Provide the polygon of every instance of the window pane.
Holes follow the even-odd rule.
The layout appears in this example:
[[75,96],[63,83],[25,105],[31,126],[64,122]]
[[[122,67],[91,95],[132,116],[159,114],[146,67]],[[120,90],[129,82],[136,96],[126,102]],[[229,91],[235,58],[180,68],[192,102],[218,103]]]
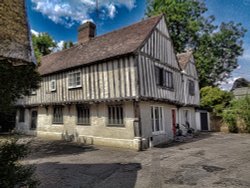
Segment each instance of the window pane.
[[108,124],[113,125],[122,125],[124,121],[123,120],[123,110],[122,106],[108,106]]
[[53,119],[53,123],[63,123],[63,108],[61,107],[54,107]]
[[80,106],[78,107],[77,108],[78,113],[77,122],[79,124],[88,124],[90,123],[89,108],[88,106]]

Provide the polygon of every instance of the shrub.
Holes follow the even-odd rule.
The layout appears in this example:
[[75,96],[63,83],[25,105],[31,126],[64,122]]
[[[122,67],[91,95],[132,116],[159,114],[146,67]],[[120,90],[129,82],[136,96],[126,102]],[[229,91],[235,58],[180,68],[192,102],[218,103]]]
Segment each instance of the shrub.
[[224,122],[228,124],[228,128],[229,132],[234,133],[238,133],[237,120],[237,114],[232,110],[225,110],[222,115],[223,117]]
[[19,160],[24,158],[25,157],[29,154],[29,149],[28,144],[21,144],[17,143],[19,139],[11,139],[11,140],[0,143],[0,187],[6,188],[19,187],[37,187],[39,183],[34,176],[35,169],[34,166],[30,165],[23,165],[19,163]]

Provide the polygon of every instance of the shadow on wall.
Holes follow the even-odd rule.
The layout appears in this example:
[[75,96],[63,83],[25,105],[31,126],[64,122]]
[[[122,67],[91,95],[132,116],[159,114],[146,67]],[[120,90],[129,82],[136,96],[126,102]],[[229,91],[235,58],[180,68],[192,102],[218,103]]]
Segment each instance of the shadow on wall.
[[71,142],[66,142],[61,140],[59,141],[54,141],[36,140],[38,141],[33,141],[31,144],[31,155],[28,157],[32,159],[39,158],[45,158],[50,156],[67,155],[75,155],[80,154],[86,152],[96,151],[99,150],[94,147],[89,145],[80,144]]
[[36,165],[38,178],[41,182],[40,186],[45,188],[50,187],[92,187],[113,188],[111,187],[118,188],[131,188],[135,186],[136,181],[137,177],[137,173],[141,168],[141,163],[131,163],[123,164],[119,163],[101,164],[67,164],[54,162],[52,163],[44,163]]

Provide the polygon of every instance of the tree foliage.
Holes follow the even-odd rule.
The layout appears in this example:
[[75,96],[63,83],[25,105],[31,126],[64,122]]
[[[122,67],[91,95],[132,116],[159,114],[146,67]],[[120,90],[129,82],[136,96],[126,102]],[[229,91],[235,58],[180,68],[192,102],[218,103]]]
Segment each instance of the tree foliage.
[[230,77],[230,73],[238,66],[238,57],[243,54],[242,39],[246,31],[240,23],[229,22],[227,23],[222,23],[218,26],[214,24],[215,17],[213,16],[206,17],[205,14],[207,10],[205,3],[201,0],[148,0],[147,15],[149,16],[158,15],[164,12],[168,27],[176,52],[180,53],[188,49],[193,50],[200,81],[200,87],[208,86],[210,85],[215,86]]
[[244,121],[245,125],[245,129],[249,134],[250,132],[250,95],[247,96],[239,99],[232,100],[228,109],[226,109],[223,115],[223,117],[227,124],[231,122],[227,121],[228,114],[231,114],[231,119],[235,119],[236,120],[239,118]]
[[72,47],[74,46],[72,45],[74,45],[72,41],[64,41],[63,44],[63,46],[62,50],[68,49]]
[[36,58],[38,62],[39,64],[42,56],[50,54],[57,46],[56,42],[53,39],[48,33],[40,33],[37,35],[32,34],[32,41],[35,54]]
[[7,113],[11,110],[12,110],[13,103],[19,98],[24,95],[28,95],[30,94],[32,89],[37,89],[39,85],[40,80],[40,76],[36,69],[36,67],[34,64],[18,66],[14,66],[6,60],[2,60],[1,62],[0,60],[0,70],[1,74],[0,79],[0,113]]
[[27,144],[19,144],[17,139],[12,139],[11,141],[7,141],[3,143],[0,143],[0,187],[12,188],[17,187],[36,187],[39,183],[35,176],[34,175],[35,170],[34,166],[30,165],[24,165],[20,164],[19,160],[24,158],[25,157],[29,154],[29,149]]
[[221,115],[223,111],[230,103],[233,97],[231,93],[226,91],[224,91],[216,87],[206,86],[208,87],[204,87],[200,90],[201,94],[201,107],[206,108],[212,108],[214,113],[217,115]]

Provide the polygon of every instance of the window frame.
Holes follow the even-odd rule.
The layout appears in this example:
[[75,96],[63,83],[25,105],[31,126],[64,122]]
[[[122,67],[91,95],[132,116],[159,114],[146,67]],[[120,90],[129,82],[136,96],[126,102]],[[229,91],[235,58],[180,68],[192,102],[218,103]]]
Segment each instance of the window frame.
[[[67,78],[68,89],[81,88],[82,86],[81,71],[74,71],[76,72],[72,72],[68,73]],[[79,74],[79,80],[80,84],[78,86],[77,83],[77,75],[75,79],[74,76],[75,75],[76,75]],[[73,76],[73,82],[72,80],[73,85],[70,86],[70,82],[71,84],[70,79],[71,79],[70,76]],[[74,80],[76,83],[77,84],[74,84]]]
[[36,95],[37,94],[37,90],[35,89],[31,89],[31,95]]
[[[124,109],[123,105],[119,104],[115,104],[113,105],[108,105],[107,108],[107,114],[108,112],[107,119],[107,126],[110,127],[119,127],[123,128],[125,127],[124,118]],[[117,117],[114,117],[115,116]]]
[[[63,110],[64,110],[63,106],[54,106],[53,109],[52,124],[64,124],[64,115]],[[61,121],[55,121],[55,110],[57,109],[61,109],[61,117],[58,118],[61,118]]]
[[173,72],[170,71],[156,65],[155,66],[155,75],[156,85],[159,87],[164,88],[170,90],[174,90],[173,77]]
[[[18,118],[18,121],[19,123],[24,123],[25,122],[25,108],[21,108],[19,109],[19,118]],[[21,114],[23,114],[21,115]],[[22,113],[21,112],[22,112]]]
[[195,94],[195,82],[194,81],[189,79],[188,82],[188,92],[190,96],[194,96]]
[[[53,78],[50,82],[50,91],[53,92],[57,90],[57,86],[55,78],[54,80]],[[52,83],[54,83],[54,88],[52,88]]]
[[[77,105],[76,108],[77,115],[76,118],[76,123],[77,125],[86,126],[90,126],[91,124],[91,120],[90,116],[91,118],[90,112],[91,114],[90,110],[90,106],[88,105]],[[84,112],[82,113],[86,115],[86,113],[88,117],[86,118],[85,116],[85,119],[89,120],[85,122],[80,122],[79,119],[79,109],[86,110],[88,110],[87,114],[86,112]],[[84,118],[83,116],[82,119]]]
[[[152,134],[155,135],[161,134],[165,133],[164,120],[164,107],[162,106],[158,106],[152,105],[150,111],[151,109],[150,115],[151,113],[151,120]],[[156,115],[156,108],[158,111],[158,119],[157,119],[155,119]],[[157,131],[156,126],[157,128],[156,124],[157,120],[158,120],[158,128],[159,128]]]

